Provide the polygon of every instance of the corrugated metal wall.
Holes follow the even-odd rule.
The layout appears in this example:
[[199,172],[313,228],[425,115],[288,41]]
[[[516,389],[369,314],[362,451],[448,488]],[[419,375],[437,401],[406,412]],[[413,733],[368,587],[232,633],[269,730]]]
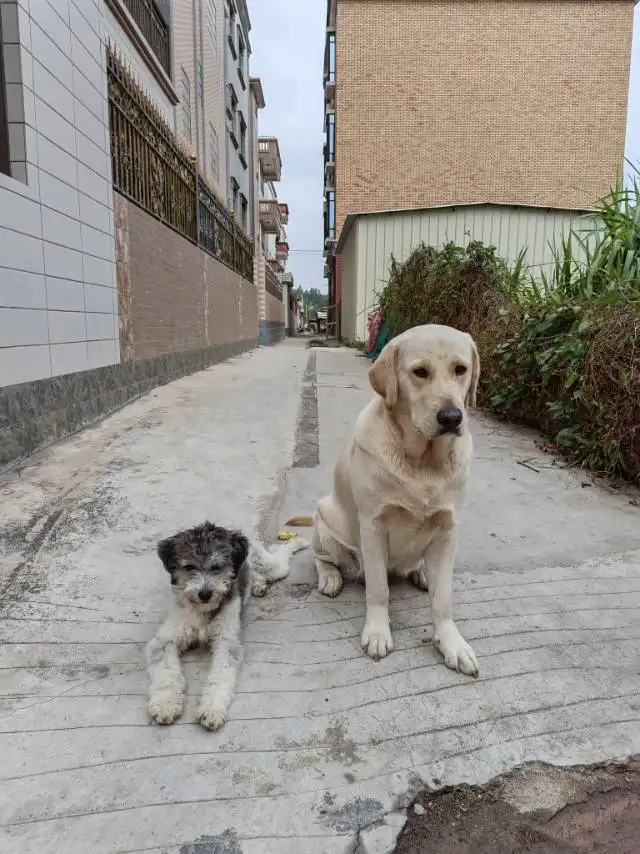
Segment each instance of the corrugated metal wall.
[[420,242],[438,247],[450,241],[464,246],[472,239],[497,247],[498,254],[513,264],[522,249],[527,248],[527,262],[533,274],[550,267],[553,262],[551,245],[572,227],[580,230],[588,226],[588,218],[575,211],[551,211],[544,209],[498,206],[461,206],[457,207],[419,211],[364,215],[354,222],[343,249],[344,263],[342,312],[342,333],[345,338],[367,339],[367,316],[376,303],[376,295],[385,287],[392,253],[399,262],[404,260]]

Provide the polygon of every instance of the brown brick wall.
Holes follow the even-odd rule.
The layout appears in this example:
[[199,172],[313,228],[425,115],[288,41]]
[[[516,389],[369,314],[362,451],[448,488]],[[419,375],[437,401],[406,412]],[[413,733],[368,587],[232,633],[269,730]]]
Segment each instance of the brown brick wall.
[[623,163],[633,8],[633,0],[338,0],[336,48],[336,220],[339,229],[348,213],[428,207],[439,204],[482,202],[513,203],[578,209],[592,206],[610,187]]
[[[137,207],[116,194],[116,223],[118,227],[118,291],[129,291],[120,298],[121,360],[139,359],[162,354],[258,339],[258,310],[255,286]],[[126,232],[122,233],[125,222]]]
[[[279,322],[284,323],[285,319],[284,312],[284,303],[268,292],[265,292],[265,320],[268,322]],[[283,289],[283,292],[286,296],[286,289]]]

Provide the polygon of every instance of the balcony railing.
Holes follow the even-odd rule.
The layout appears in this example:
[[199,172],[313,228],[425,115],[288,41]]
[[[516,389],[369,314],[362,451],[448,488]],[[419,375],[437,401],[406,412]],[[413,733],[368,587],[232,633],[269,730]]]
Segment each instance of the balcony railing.
[[167,75],[171,77],[170,29],[152,0],[123,0],[125,6],[131,15],[139,29]]
[[289,253],[289,244],[285,241],[277,241],[275,250],[276,260],[280,263],[283,268],[285,267],[288,259]]
[[279,205],[276,200],[261,200],[259,204],[259,215],[260,221],[265,232],[279,235],[283,224]]
[[[250,240],[200,177],[196,180],[195,164],[181,147],[163,116],[109,45],[107,51],[107,66],[110,134],[113,184],[115,190],[249,281],[253,281],[253,247]],[[199,209],[200,228],[197,227],[197,205]]]
[[267,292],[277,299],[282,302],[283,298],[283,293],[282,286],[276,274],[268,263],[265,267],[265,288]]
[[287,203],[279,203],[279,207],[282,224],[284,226],[288,225],[289,215],[289,209]]
[[260,138],[258,142],[258,149],[259,159],[263,177],[266,181],[280,181],[281,177],[281,170],[282,166],[278,140],[272,136],[268,138]]

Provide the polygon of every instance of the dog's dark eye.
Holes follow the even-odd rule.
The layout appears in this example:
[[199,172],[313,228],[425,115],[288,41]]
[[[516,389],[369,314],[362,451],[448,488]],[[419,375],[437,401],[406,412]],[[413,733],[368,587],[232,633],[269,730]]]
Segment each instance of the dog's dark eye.
[[413,372],[415,376],[419,378],[424,379],[428,378],[429,374],[427,369],[423,367],[418,367],[420,368],[416,368]]
[[467,366],[461,364],[457,364],[455,368],[455,373],[460,376],[466,374],[467,370]]
[[197,571],[197,567],[195,565],[191,564],[185,564],[183,567],[184,570],[188,572],[192,572]]

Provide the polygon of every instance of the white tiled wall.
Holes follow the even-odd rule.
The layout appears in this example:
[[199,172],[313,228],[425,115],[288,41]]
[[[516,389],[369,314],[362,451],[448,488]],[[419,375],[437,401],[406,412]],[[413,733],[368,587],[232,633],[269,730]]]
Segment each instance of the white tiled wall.
[[23,99],[26,176],[10,177],[0,174],[0,387],[116,363],[119,359],[114,239],[104,45],[105,30],[103,0],[0,0],[0,8],[12,6],[17,13],[20,49],[12,53],[20,67],[12,70],[12,80],[19,72]]

